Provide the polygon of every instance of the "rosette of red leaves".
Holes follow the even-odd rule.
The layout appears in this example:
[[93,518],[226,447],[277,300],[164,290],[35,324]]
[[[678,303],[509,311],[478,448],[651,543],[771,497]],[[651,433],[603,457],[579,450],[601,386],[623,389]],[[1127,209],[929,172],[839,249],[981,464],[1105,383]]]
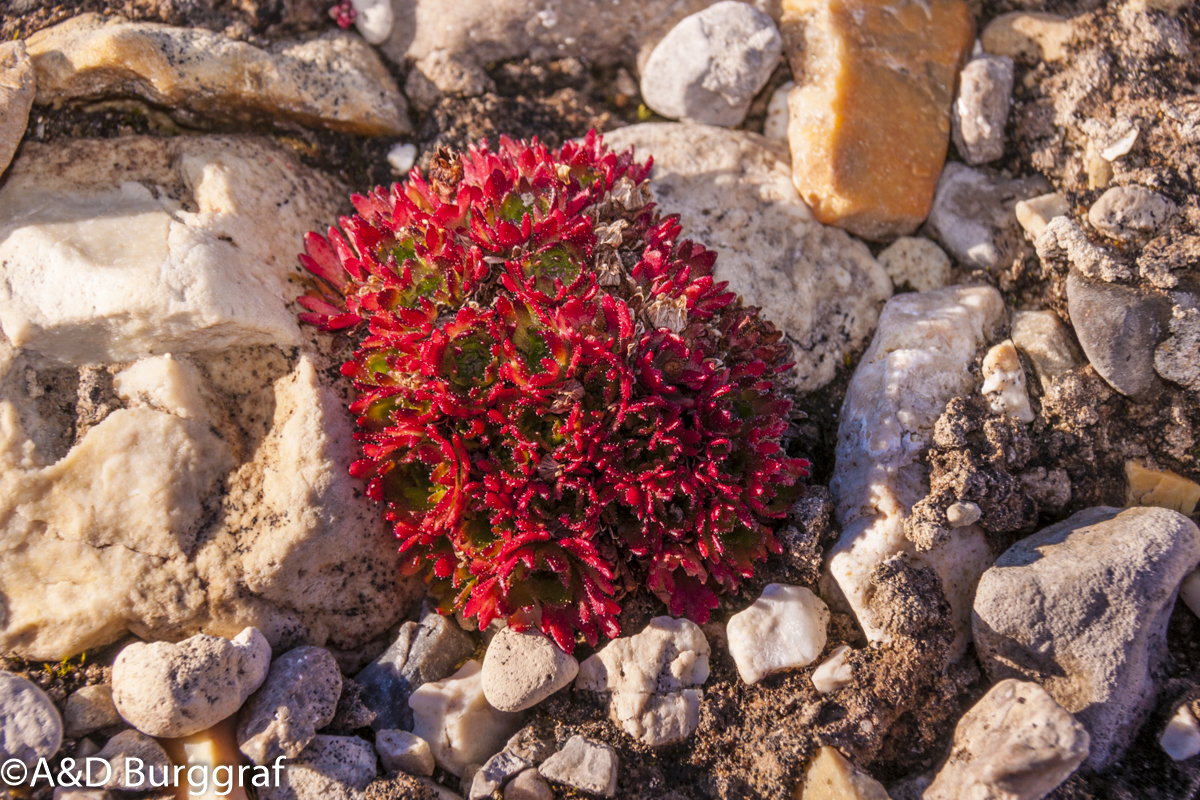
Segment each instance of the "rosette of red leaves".
[[599,633],[617,637],[618,600],[642,581],[668,605],[671,614],[705,622],[721,590],[733,590],[769,552],[780,550],[767,521],[783,516],[800,490],[809,462],[787,457],[780,444],[790,406],[775,383],[787,351],[778,331],[711,276],[716,254],[679,237],[678,219],[656,215],[644,185],[651,165],[608,151],[593,131],[582,144],[568,143],[558,151],[502,138],[496,153],[484,144],[460,155],[440,150],[427,180],[414,168],[406,182],[352,198],[357,211],[323,236],[310,232],[301,262],[312,276],[301,319],[354,337],[358,350],[341,370],[354,380],[362,458],[351,467],[392,523],[409,571],[424,573],[444,612],[460,609],[482,628],[499,615],[516,629],[541,628],[569,653],[578,630],[594,645]]

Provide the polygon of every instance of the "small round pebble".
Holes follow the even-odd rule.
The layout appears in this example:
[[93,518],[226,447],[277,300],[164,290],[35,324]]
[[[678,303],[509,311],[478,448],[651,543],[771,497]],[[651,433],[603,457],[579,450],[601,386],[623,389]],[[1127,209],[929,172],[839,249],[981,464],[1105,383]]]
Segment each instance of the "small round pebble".
[[406,175],[416,161],[418,151],[416,145],[409,143],[398,143],[389,150],[386,158],[394,173],[400,175]]
[[532,707],[573,681],[579,670],[578,660],[558,647],[550,638],[536,631],[518,632],[510,628],[505,628],[494,636],[487,650],[482,667],[482,683],[484,695],[492,706],[502,711],[519,711]]
[[908,286],[917,291],[928,291],[944,287],[951,281],[951,261],[942,248],[931,240],[921,237],[900,237],[880,253],[877,259],[896,287]]

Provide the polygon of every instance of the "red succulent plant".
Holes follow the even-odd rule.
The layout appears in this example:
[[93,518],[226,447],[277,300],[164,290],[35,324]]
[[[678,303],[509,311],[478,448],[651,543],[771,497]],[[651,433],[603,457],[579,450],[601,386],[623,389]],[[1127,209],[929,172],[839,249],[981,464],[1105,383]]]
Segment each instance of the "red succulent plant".
[[352,466],[395,529],[408,571],[424,573],[444,612],[460,609],[482,627],[498,616],[517,629],[541,628],[569,653],[579,630],[589,642],[618,635],[619,598],[643,582],[668,605],[671,614],[705,622],[721,589],[733,590],[771,550],[779,551],[768,521],[783,516],[801,489],[809,462],[787,457],[779,443],[791,405],[775,382],[788,352],[777,330],[711,276],[716,254],[680,237],[678,218],[656,215],[645,184],[651,165],[635,163],[631,150],[612,154],[593,131],[582,143],[566,143],[559,151],[503,138],[495,153],[485,143],[461,155],[439,150],[426,180],[415,168],[406,182],[352,198],[357,211],[323,237],[310,232],[301,262],[312,276],[301,319],[354,337],[358,350],[341,370],[354,380],[362,458]]

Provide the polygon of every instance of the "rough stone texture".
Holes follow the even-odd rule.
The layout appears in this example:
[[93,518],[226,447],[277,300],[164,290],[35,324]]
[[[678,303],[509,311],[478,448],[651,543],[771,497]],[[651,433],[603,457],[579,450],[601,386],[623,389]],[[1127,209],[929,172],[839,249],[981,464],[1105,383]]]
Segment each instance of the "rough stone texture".
[[1056,217],[1065,216],[1069,213],[1070,207],[1066,200],[1059,193],[1049,193],[1017,202],[1014,207],[1014,211],[1019,224],[1035,241],[1046,228],[1050,221]]
[[200,732],[235,713],[266,678],[271,660],[270,646],[260,631],[248,628],[231,640],[199,634],[176,644],[166,642],[134,643],[121,650],[112,667],[113,701],[122,718],[143,733],[156,737],[177,738]]
[[863,346],[873,330],[881,304],[891,295],[891,281],[863,244],[840,230],[817,223],[792,186],[786,150],[779,144],[751,133],[677,124],[646,124],[626,127],[605,135],[605,140],[615,151],[633,145],[640,157],[654,155],[650,187],[654,199],[665,210],[680,214],[685,236],[693,238],[718,252],[715,274],[785,332],[792,345],[796,386],[802,392],[811,392],[831,381],[846,355]]
[[535,765],[530,760],[515,754],[506,749],[491,757],[474,775],[468,795],[468,800],[482,800],[493,797],[494,793],[499,790],[511,779],[523,771]]
[[1088,211],[1088,221],[1095,228],[1110,237],[1119,241],[1127,242],[1150,236],[1178,210],[1175,204],[1158,193],[1138,185],[1111,187],[1091,205]]
[[1047,387],[1052,380],[1076,367],[1078,359],[1066,328],[1053,311],[1020,311],[1013,314],[1012,329],[1012,340],[1015,346],[1029,358],[1043,387]]
[[165,108],[184,124],[200,127],[217,122],[237,123],[288,120],[306,125],[372,136],[397,136],[411,131],[405,100],[378,56],[358,38],[336,30],[309,41],[283,41],[264,50],[199,28],[179,28],[87,13],[33,34],[26,42],[37,77],[37,103],[60,104],[69,100],[92,100],[114,95],[137,96]]
[[870,775],[850,762],[834,747],[824,746],[816,751],[795,794],[795,800],[889,800],[887,792],[881,784]]
[[1031,407],[1024,374],[1014,343],[1010,340],[1006,340],[991,348],[983,359],[981,371],[984,382],[980,389],[981,393],[987,398],[990,410],[996,414],[1010,414],[1024,424],[1033,422],[1035,416]]
[[[8,610],[0,624],[0,650],[51,661],[115,641],[128,629],[144,638],[178,640],[199,631],[229,637],[252,624],[280,649],[306,643],[351,649],[380,636],[405,613],[421,582],[401,577],[386,521],[347,471],[359,452],[344,408],[351,388],[337,376],[330,338],[298,328],[287,301],[301,289],[289,280],[306,231],[329,224],[342,209],[342,190],[275,143],[253,138],[179,136],[57,141],[53,146],[27,142],[0,190],[0,323],[8,339],[0,338],[0,585]],[[126,400],[112,390],[112,372],[121,372]]]
[[1171,510],[1151,508],[1118,509],[1101,507],[1088,509],[1017,543],[982,578],[975,601],[974,630],[979,658],[993,681],[1013,678],[1038,682],[1086,727],[1092,739],[1087,765],[1097,770],[1118,757],[1141,724],[1155,697],[1154,675],[1166,653],[1166,627],[1181,579],[1200,561],[1200,530],[1187,518]]
[[739,125],[745,118],[753,98],[766,83],[779,62],[782,50],[782,39],[769,16],[738,0],[723,0],[711,7],[682,19],[655,47],[641,70],[641,94],[647,106],[667,118],[728,127]]
[[1158,385],[1155,369],[1155,349],[1165,333],[1168,304],[1164,298],[1125,286],[1086,279],[1073,272],[1066,281],[1067,305],[1071,322],[1085,355],[1096,371],[1106,382],[1120,393],[1130,397],[1148,396]]
[[1067,778],[1087,757],[1089,750],[1088,732],[1038,684],[1008,679],[995,684],[959,721],[948,761],[922,796],[922,800],[1041,800]]
[[839,226],[870,240],[887,240],[912,232],[927,217],[949,142],[951,108],[956,76],[974,41],[974,26],[966,3],[956,0],[872,2],[865,0],[784,0],[781,27],[794,76],[803,76],[789,96],[789,136],[795,185],[819,221]]
[[113,702],[111,686],[104,684],[96,684],[81,688],[68,697],[63,714],[65,730],[65,735],[71,738],[77,738],[101,729],[120,724],[121,720]]
[[428,742],[411,732],[391,729],[376,730],[375,746],[386,772],[400,771],[415,775],[432,776],[436,765]]
[[[885,632],[869,613],[870,575],[876,566],[892,556],[915,548],[904,536],[904,523],[914,504],[928,493],[927,475],[919,456],[931,441],[934,424],[950,399],[972,389],[972,378],[966,369],[1002,322],[1005,314],[1001,296],[992,288],[954,286],[931,292],[896,296],[885,306],[876,335],[850,382],[841,415],[835,471],[830,484],[843,534],[828,556],[826,573],[822,577],[822,596],[834,601],[844,598],[870,640],[885,639]],[[955,652],[961,654],[969,637],[971,600],[976,579],[992,562],[983,534],[975,525],[956,529],[947,542],[915,557],[933,567],[940,576],[953,611],[957,635]]]
[[1177,305],[1172,308],[1171,318],[1168,322],[1170,334],[1157,348],[1154,355],[1154,366],[1159,375],[1181,385],[1193,392],[1200,394],[1200,361],[1195,356],[1200,349],[1200,309],[1192,307],[1185,308]]
[[1014,211],[1016,202],[1044,194],[1051,186],[1041,175],[1019,179],[1005,179],[990,171],[972,168],[955,162],[947,164],[937,184],[937,191],[929,217],[929,225],[950,254],[968,268],[989,270],[995,272],[1009,267],[1014,259],[1020,257],[1027,245]]
[[37,685],[24,677],[0,671],[0,762],[6,762],[13,757],[32,769],[40,758],[48,758],[56,753],[62,741],[63,731],[63,721],[53,702]]
[[824,649],[829,612],[825,604],[807,588],[769,583],[751,606],[732,616],[727,624],[728,648],[743,681],[752,685],[770,674],[806,666],[814,661]]
[[640,55],[642,64],[652,48],[683,18],[711,6],[719,0],[622,0],[597,3],[587,0],[455,0],[392,0],[397,24],[390,39],[379,48],[387,57],[397,63],[416,60],[418,69],[436,58],[459,65],[458,71],[480,71],[483,65],[528,55],[535,61],[574,56],[600,66],[622,64]]
[[1107,250],[1092,243],[1074,221],[1067,216],[1056,216],[1049,221],[1037,237],[1035,242],[1037,255],[1044,262],[1059,263],[1076,269],[1087,278],[1106,282],[1125,281],[1133,276],[1129,267]]
[[1060,61],[1067,55],[1066,46],[1075,33],[1071,21],[1059,15],[1050,13],[1017,11],[998,16],[985,27],[980,36],[983,49],[990,54],[1004,56],[1027,62]]
[[548,637],[538,632],[519,632],[506,627],[493,637],[486,652],[482,668],[482,685],[485,696],[492,706],[503,711],[521,711],[535,705],[572,682],[578,673],[578,660],[563,651]]
[[1193,514],[1200,499],[1200,485],[1169,470],[1150,469],[1132,460],[1125,463],[1125,472],[1128,483],[1128,491],[1125,505],[1130,506],[1138,505],[1172,509],[1189,517]]
[[535,767],[519,773],[505,788],[503,794],[503,800],[554,800],[555,795],[552,789]]
[[365,794],[365,800],[464,800],[461,796],[429,778],[409,775],[401,772],[389,774],[386,778],[377,779],[368,785]]
[[24,134],[36,91],[34,71],[23,41],[0,43],[0,176],[6,170]]
[[370,743],[356,737],[317,735],[312,742],[296,759],[285,761],[286,768],[282,771],[280,785],[271,785],[257,789],[260,800],[364,800],[363,790],[377,775],[375,753]]
[[571,737],[560,751],[541,764],[537,770],[543,777],[552,782],[565,784],[582,791],[607,797],[614,797],[616,792],[619,766],[616,752],[610,745],[586,739],[577,735]]
[[951,278],[951,263],[949,258],[937,243],[922,237],[901,237],[878,254],[878,261],[887,273],[896,288],[907,286],[917,291],[928,291],[941,288],[949,283]]
[[952,108],[952,138],[959,153],[968,164],[977,165],[991,162],[1003,156],[1005,148],[1005,126],[1011,105],[1014,70],[1013,60],[1006,56],[981,56],[971,60],[960,73],[958,96]]
[[610,694],[609,717],[627,733],[652,747],[673,744],[684,740],[694,731],[699,721],[700,687],[708,678],[710,648],[701,628],[688,620],[657,616],[638,634],[613,640],[581,664],[575,689]]
[[328,650],[320,647],[303,646],[289,651],[274,660],[263,684],[251,697],[242,711],[237,733],[239,749],[254,763],[260,765],[272,763],[281,755],[294,760],[313,739],[317,731],[330,723],[333,719],[342,690],[342,676],[335,660]]
[[[112,768],[110,779],[103,784],[106,789],[114,791],[146,791],[151,788],[149,777],[151,768],[158,777],[157,781],[161,784],[164,768],[169,769],[171,762],[166,752],[153,738],[134,730],[127,730],[119,733],[109,740],[95,756],[109,762]],[[127,759],[140,759],[143,765],[140,776],[136,771],[126,771]],[[97,774],[104,774],[98,770]]]
[[363,686],[362,701],[377,715],[371,725],[376,730],[391,728],[412,728],[413,713],[407,701],[414,691],[426,682],[439,681],[453,674],[455,665],[475,651],[475,644],[451,618],[439,614],[431,608],[425,608],[419,623],[407,622],[402,625],[396,639],[388,649],[356,676],[356,681]]
[[522,714],[498,711],[489,705],[482,690],[480,661],[471,660],[447,679],[425,683],[414,691],[409,699],[413,714],[413,733],[428,742],[437,764],[452,774],[462,775],[468,765],[484,763],[503,748],[506,741],[521,726]]

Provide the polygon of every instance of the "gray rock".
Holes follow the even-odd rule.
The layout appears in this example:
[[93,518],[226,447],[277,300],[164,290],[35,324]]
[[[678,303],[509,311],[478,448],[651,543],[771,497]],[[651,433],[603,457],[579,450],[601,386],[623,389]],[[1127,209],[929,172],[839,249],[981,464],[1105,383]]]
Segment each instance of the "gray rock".
[[1172,308],[1172,316],[1168,323],[1171,336],[1161,343],[1155,352],[1154,365],[1159,375],[1183,386],[1193,392],[1200,393],[1200,360],[1196,357],[1200,350],[1200,309],[1177,305]]
[[641,93],[646,104],[655,111],[669,118],[728,127],[739,125],[744,120],[753,98],[765,84],[780,61],[783,41],[770,17],[747,4],[733,0],[724,0],[680,21],[654,49],[641,70]]
[[530,708],[564,687],[574,680],[579,670],[578,661],[560,648],[548,637],[537,631],[519,632],[506,627],[494,636],[487,649],[482,668],[482,684],[485,697],[492,706],[503,711],[519,711]]
[[364,690],[361,684],[347,678],[343,678],[342,685],[342,692],[337,704],[333,719],[328,723],[326,732],[335,735],[351,735],[355,731],[361,728],[370,726],[377,716],[375,712],[366,707],[362,700]]
[[993,682],[1011,678],[1039,683],[1065,710],[1075,715],[1091,735],[1091,749],[1086,766],[1098,770],[1116,758],[1142,723],[1156,696],[1153,676],[1166,654],[1166,628],[1181,580],[1200,560],[1200,531],[1187,517],[1165,508],[1090,508],[1017,543],[1001,556],[980,581],[974,605],[973,627],[979,658]]
[[[150,789],[149,777],[151,768],[157,776],[165,774],[172,762],[163,748],[152,738],[134,730],[127,730],[119,733],[107,742],[95,756],[109,762],[112,768],[111,776],[104,785],[105,789],[116,791],[146,791]],[[130,774],[126,771],[127,759],[139,759],[142,763],[141,775],[136,770]]]
[[429,776],[433,774],[436,764],[428,742],[412,733],[406,731],[385,729],[376,732],[375,745],[385,770],[389,772],[400,771],[414,775]]
[[1112,238],[1121,241],[1131,241],[1150,236],[1169,218],[1176,212],[1175,204],[1158,193],[1138,185],[1111,187],[1088,209],[1088,220],[1093,227]]
[[50,699],[37,685],[25,678],[8,672],[0,671],[0,763],[15,757],[31,768],[35,766],[39,758],[48,758],[56,753],[63,740],[63,722],[58,710]]
[[65,735],[71,738],[77,738],[101,729],[120,724],[121,720],[113,703],[111,686],[103,684],[82,687],[68,697],[64,710]]
[[469,800],[480,800],[491,797],[494,792],[499,790],[512,778],[534,765],[531,761],[506,750],[491,757],[475,774],[468,795]]
[[453,673],[455,665],[475,651],[475,644],[459,627],[452,618],[442,616],[430,607],[425,607],[419,623],[408,622],[402,626],[395,642],[380,656],[354,678],[363,686],[362,702],[377,715],[371,724],[374,729],[412,729],[413,717],[407,701],[413,691],[425,683],[444,679]]
[[260,788],[257,793],[260,800],[364,800],[363,790],[377,774],[375,752],[370,743],[356,737],[317,735],[311,743],[296,759],[286,761],[279,784]]
[[529,725],[517,732],[507,741],[504,750],[537,765],[549,758],[557,750],[556,741],[551,737],[544,737],[535,726]]
[[1004,154],[1004,133],[1011,102],[1015,63],[1009,56],[985,56],[972,59],[960,72],[959,94],[952,108],[952,136],[959,153],[968,164],[977,165],[996,160]]
[[1129,280],[1132,276],[1131,269],[1105,249],[1092,243],[1074,221],[1066,216],[1058,216],[1049,220],[1035,241],[1036,254],[1044,262],[1059,262],[1075,268],[1086,278],[1108,282]]
[[561,750],[542,763],[538,769],[539,774],[548,781],[565,784],[583,791],[608,797],[615,797],[618,775],[618,758],[616,752],[611,746],[575,735],[570,738]]
[[272,663],[266,680],[250,699],[242,711],[237,731],[237,740],[240,751],[257,765],[272,764],[279,755],[293,760],[334,717],[342,689],[342,676],[334,658],[328,650],[313,646],[302,646],[286,652]]
[[1158,385],[1155,370],[1155,350],[1163,336],[1169,305],[1165,298],[1120,285],[1088,280],[1074,271],[1068,278],[1066,288],[1070,320],[1085,355],[1102,378],[1120,393],[1132,397],[1146,396]]
[[186,736],[206,729],[236,712],[265,679],[270,665],[270,646],[257,628],[247,628],[232,640],[199,634],[175,644],[165,642],[135,643],[124,648],[116,658],[112,671],[113,700],[120,716],[140,731],[151,736],[172,738]]
[[992,270],[1007,269],[1026,247],[1024,236],[1015,214],[1015,203],[1046,193],[1052,187],[1042,175],[1019,179],[1005,179],[991,172],[952,162],[945,165],[937,187],[928,223],[938,239],[957,260],[969,268]]
[[1089,736],[1083,726],[1057,704],[1051,696],[1037,684],[1009,679],[999,682],[961,718],[956,728],[950,757],[923,795],[923,800],[960,800],[965,797],[980,800],[1041,800],[1068,777],[1088,756]]
[[0,44],[0,175],[6,170],[24,134],[36,91],[33,67],[27,53],[24,41],[19,40]]
[[1078,360],[1067,330],[1055,312],[1047,310],[1015,311],[1012,321],[1011,337],[1015,346],[1030,358],[1043,389],[1049,385],[1051,380],[1078,366]]
[[503,800],[554,800],[554,792],[546,781],[536,769],[531,768],[520,773],[505,787],[503,794]]

